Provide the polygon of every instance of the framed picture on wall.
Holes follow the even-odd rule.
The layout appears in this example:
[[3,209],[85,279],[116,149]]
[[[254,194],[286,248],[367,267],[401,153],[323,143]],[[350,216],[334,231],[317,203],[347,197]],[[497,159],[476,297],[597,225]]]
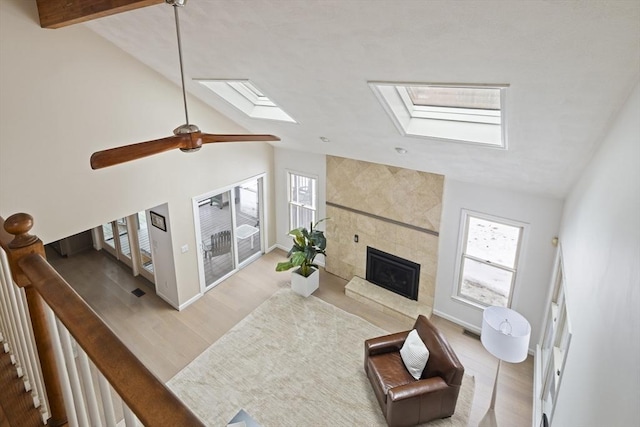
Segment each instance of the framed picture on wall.
[[166,221],[165,217],[159,214],[152,211],[150,211],[151,222],[154,227],[161,229],[161,230],[166,232],[167,230],[166,225]]

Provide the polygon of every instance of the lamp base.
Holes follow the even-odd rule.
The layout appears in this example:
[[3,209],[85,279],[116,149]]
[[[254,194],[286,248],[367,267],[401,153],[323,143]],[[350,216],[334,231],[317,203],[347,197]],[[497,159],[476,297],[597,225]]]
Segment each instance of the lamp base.
[[495,377],[491,400],[489,408],[477,427],[497,427],[497,423],[495,411],[495,406],[497,390],[499,374],[502,361],[499,359]]
[[495,409],[493,408],[489,408],[484,416],[480,422],[479,421],[478,427],[497,427],[497,422],[496,418]]

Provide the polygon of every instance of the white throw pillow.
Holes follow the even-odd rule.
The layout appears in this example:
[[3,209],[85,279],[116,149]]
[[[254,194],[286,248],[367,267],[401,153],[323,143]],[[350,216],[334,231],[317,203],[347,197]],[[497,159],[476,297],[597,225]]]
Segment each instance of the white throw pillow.
[[410,373],[416,380],[420,378],[429,358],[429,351],[414,328],[408,335],[405,342],[400,350],[400,354],[404,364]]

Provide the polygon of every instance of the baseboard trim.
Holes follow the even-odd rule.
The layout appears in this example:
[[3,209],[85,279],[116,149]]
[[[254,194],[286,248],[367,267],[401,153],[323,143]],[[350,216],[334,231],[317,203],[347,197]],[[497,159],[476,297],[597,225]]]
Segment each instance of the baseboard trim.
[[274,250],[279,248],[282,249],[279,245],[276,244],[268,248],[267,247],[264,254],[272,252]]
[[195,302],[203,296],[202,292],[195,295],[195,296],[188,300],[184,303],[177,308],[179,312]]
[[156,295],[166,302],[167,303],[172,307],[177,310],[179,310],[179,307],[174,304],[169,298],[165,296],[161,293],[156,290]]
[[436,315],[452,322],[478,335],[482,334],[481,333],[481,328],[476,327],[476,326],[449,315],[445,313],[438,310],[434,309],[432,313]]
[[[481,336],[481,328],[479,328],[466,322],[435,309],[434,309],[432,313],[436,315],[450,321],[479,336]],[[530,347],[533,344],[537,344],[530,341],[529,346],[528,355],[535,356],[535,349]]]

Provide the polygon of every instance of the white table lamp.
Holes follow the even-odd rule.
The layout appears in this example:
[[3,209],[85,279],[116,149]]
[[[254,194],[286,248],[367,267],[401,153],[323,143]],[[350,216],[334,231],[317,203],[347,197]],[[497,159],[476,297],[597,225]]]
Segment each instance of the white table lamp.
[[481,335],[481,341],[484,347],[494,356],[499,359],[490,407],[478,426],[482,427],[497,426],[495,414],[495,403],[498,379],[501,362],[518,363],[523,361],[527,358],[531,328],[529,322],[520,314],[508,308],[496,306],[485,308],[483,315],[483,321]]

